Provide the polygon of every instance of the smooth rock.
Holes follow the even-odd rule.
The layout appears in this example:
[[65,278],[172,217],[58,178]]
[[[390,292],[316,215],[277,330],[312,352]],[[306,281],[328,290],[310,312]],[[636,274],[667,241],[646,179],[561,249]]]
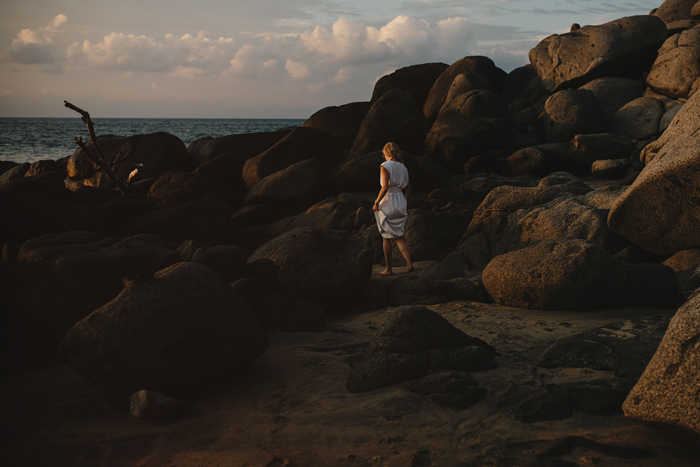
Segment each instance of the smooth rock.
[[130,414],[134,419],[141,420],[161,420],[169,418],[176,413],[179,408],[185,403],[178,399],[166,396],[157,392],[146,390],[141,390],[132,394],[130,398]]
[[658,57],[654,63],[647,78],[647,84],[656,91],[666,96],[674,98],[688,98],[700,87],[700,26],[696,26],[691,29],[686,30],[667,39],[659,51]]
[[592,92],[583,90],[564,90],[554,93],[545,103],[545,112],[544,125],[547,142],[569,140],[576,135],[601,133],[605,131],[603,110]]
[[611,132],[620,135],[641,141],[645,141],[658,135],[661,119],[665,112],[663,104],[656,99],[649,97],[640,97],[628,103],[622,107],[612,116],[609,127]]
[[580,87],[579,90],[587,90],[593,92],[605,115],[606,129],[609,129],[609,125],[612,117],[619,109],[629,102],[639,97],[641,97],[644,91],[644,86],[641,81],[617,77],[603,77],[594,80]]
[[449,66],[443,63],[427,63],[401,68],[388,75],[382,76],[377,82],[374,87],[371,100],[372,104],[388,92],[395,89],[401,89],[408,92],[419,109],[423,109],[424,105],[429,93],[435,82],[439,77]]

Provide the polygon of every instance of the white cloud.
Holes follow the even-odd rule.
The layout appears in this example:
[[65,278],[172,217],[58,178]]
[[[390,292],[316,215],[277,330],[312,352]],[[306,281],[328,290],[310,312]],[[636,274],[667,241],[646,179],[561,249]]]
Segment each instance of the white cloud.
[[94,68],[111,69],[140,72],[169,72],[177,76],[193,76],[209,72],[220,73],[236,49],[235,41],[231,38],[210,39],[203,30],[196,35],[186,34],[178,37],[168,33],[163,40],[159,41],[150,36],[119,33],[113,33],[103,37],[102,41],[94,44],[87,40],[81,43],[76,42],[67,49],[67,57],[75,63],[84,61]]
[[67,17],[63,14],[59,14],[52,19],[48,25],[36,31],[29,29],[22,29],[17,35],[16,39],[13,40],[11,46],[6,50],[4,58],[9,61],[19,63],[31,65],[38,64],[55,64],[58,59],[54,43],[54,36],[58,32],[58,28],[67,21]]
[[285,64],[285,68],[292,79],[297,80],[303,80],[309,77],[311,74],[308,67],[301,63],[288,59]]

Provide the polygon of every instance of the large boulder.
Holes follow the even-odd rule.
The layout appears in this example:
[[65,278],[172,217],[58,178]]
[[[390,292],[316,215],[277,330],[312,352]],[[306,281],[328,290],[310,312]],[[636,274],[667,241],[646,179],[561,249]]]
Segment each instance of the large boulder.
[[166,394],[180,394],[222,379],[229,379],[263,353],[267,347],[266,335],[245,303],[220,275],[205,266],[192,263],[179,263],[155,273],[143,273],[126,280],[124,289],[116,298],[94,312],[74,326],[60,345],[70,364],[80,375],[118,393],[129,394],[146,388]]
[[244,204],[267,204],[276,208],[291,207],[304,207],[319,201],[325,197],[329,171],[327,166],[317,159],[309,159],[297,163],[264,178],[252,187],[244,200]]
[[310,127],[302,127],[294,130],[269,149],[262,153],[248,160],[244,165],[242,174],[247,187],[251,188],[264,178],[299,162],[311,159],[317,159],[327,166],[328,171],[333,170],[342,157],[340,147],[334,137],[322,130]]
[[401,382],[416,379],[430,374],[448,370],[467,372],[489,370],[497,366],[492,356],[495,352],[493,348],[482,340],[468,335],[458,329],[437,313],[422,307],[406,306],[395,311],[380,328],[359,361],[355,362],[346,382],[346,389],[352,393],[365,392]]
[[288,129],[282,129],[277,131],[267,132],[251,133],[228,135],[215,138],[202,138],[191,142],[187,147],[188,152],[191,154],[198,166],[223,154],[229,153],[245,155],[248,159],[262,153],[277,143],[292,131]]
[[251,255],[249,262],[263,258],[270,258],[279,269],[279,278],[283,285],[303,298],[316,302],[328,311],[346,307],[360,299],[371,275],[373,259],[373,250],[364,238],[351,236],[348,232],[319,228],[299,228],[287,232],[264,244]]
[[[382,151],[380,150],[368,153],[360,154],[346,158],[336,169],[330,177],[329,184],[332,191],[338,193],[348,193],[372,191],[378,191],[380,188],[380,166],[385,160]],[[402,151],[406,167],[409,171],[409,175],[413,188],[413,181],[416,165],[416,157],[406,151]]]
[[469,159],[491,150],[502,149],[505,143],[506,135],[510,123],[506,119],[494,118],[466,117],[462,115],[447,112],[441,115],[436,119],[426,137],[424,155],[441,163],[455,173],[462,173],[464,164]]
[[399,69],[388,75],[381,77],[374,86],[371,102],[373,104],[382,96],[388,92],[395,89],[401,89],[408,92],[419,109],[422,109],[430,91],[438,77],[448,68],[448,64],[439,63],[429,63],[410,66]]
[[678,298],[678,284],[674,272],[666,266],[654,264],[629,264],[612,256],[597,245],[581,239],[564,237],[546,241],[515,251],[498,256],[487,265],[482,274],[482,282],[487,292],[497,303],[508,306],[547,310],[565,309],[570,310],[585,310],[640,306],[665,307],[674,305]]
[[698,0],[665,0],[656,10],[653,14],[663,20],[668,26],[678,21],[687,20],[692,18],[691,10]]
[[21,243],[29,239],[47,234],[53,234],[76,230],[82,230],[106,234],[111,233],[112,229],[98,210],[84,205],[62,199],[54,199],[39,195],[0,191],[0,217],[2,221],[0,225],[0,242],[4,243],[10,241]]
[[593,92],[605,115],[606,129],[607,129],[611,118],[622,106],[635,99],[642,96],[644,91],[644,87],[641,81],[618,77],[603,77],[594,80],[580,87],[579,90],[585,90]]
[[252,156],[242,152],[226,152],[206,161],[197,167],[193,173],[205,176],[214,180],[228,190],[235,200],[242,200],[247,193],[248,188],[242,177],[242,171],[245,164]]
[[153,271],[172,265],[180,260],[175,246],[153,235],[142,235],[124,238],[116,237],[105,237],[92,233],[80,231],[74,231],[61,234],[49,235],[29,240],[22,245],[16,260],[18,264],[49,279],[67,290],[73,299],[69,315],[55,317],[52,322],[57,328],[56,332],[65,334],[73,324],[117,296],[122,289],[122,278],[127,275],[147,271]]
[[493,92],[486,89],[476,89],[452,96],[448,96],[439,114],[450,113],[460,114],[466,117],[501,118],[506,120],[510,119],[510,110],[508,104],[503,97]]
[[[171,170],[188,171],[194,168],[195,164],[182,141],[175,136],[161,132],[127,137],[109,135],[104,135],[97,138],[101,150],[114,173],[125,183],[136,164],[143,164],[143,168],[139,170],[139,178],[144,179],[158,176]],[[81,148],[74,152],[69,161],[67,170],[66,187],[74,191],[78,190],[83,186],[106,188],[116,188],[115,184],[110,180],[105,171],[89,159]],[[86,145],[95,155],[97,154],[89,141]]]
[[650,97],[640,97],[629,102],[615,112],[610,121],[609,127],[611,132],[620,135],[641,141],[648,140],[657,136],[659,132],[660,122],[665,112],[664,105],[657,99]]
[[232,195],[233,194],[217,181],[205,175],[193,172],[169,172],[157,178],[151,186],[148,195],[157,200],[166,200],[168,204],[181,205],[190,201],[210,196],[222,198],[234,207],[241,201]]
[[658,17],[641,15],[622,18],[601,25],[587,26],[565,34],[549,36],[541,41],[529,54],[530,61],[541,79],[545,88],[551,91],[580,86],[596,78],[604,76],[621,76],[630,77],[647,70],[656,57],[656,51],[667,37],[666,25]]
[[372,106],[362,122],[360,129],[351,149],[351,156],[377,151],[381,151],[387,142],[395,142],[404,151],[415,154],[421,154],[423,147],[423,116],[408,92],[401,89],[394,89],[382,95]]
[[674,98],[689,98],[700,86],[700,25],[693,28],[686,30],[671,37],[663,44],[647,78],[647,84],[660,94]]
[[648,164],[628,190],[621,195],[611,210],[608,220],[610,228],[646,250],[661,255],[669,256],[679,251],[700,247],[700,196],[700,153],[697,149],[700,144],[700,94],[696,94],[685,104],[669,127],[659,139],[645,147],[640,158]]
[[601,133],[605,130],[603,110],[592,92],[584,90],[565,90],[554,93],[545,103],[544,128],[547,141],[557,141],[570,140],[576,135]]
[[455,78],[460,74],[473,73],[480,75],[490,82],[494,77],[496,67],[492,60],[487,57],[481,56],[469,56],[461,59],[449,66],[438,78],[435,82],[430,91],[423,107],[423,113],[428,120],[432,121],[436,118],[446,99]]
[[367,102],[356,102],[339,106],[332,106],[321,109],[312,115],[304,122],[302,126],[316,128],[324,131],[336,138],[340,145],[348,150],[352,145],[358,133],[363,120],[371,107],[371,103]]
[[567,236],[579,238],[596,243],[609,252],[614,253],[625,245],[622,239],[608,228],[606,222],[608,214],[607,209],[590,204],[585,196],[575,196],[559,187],[544,186],[534,187],[514,187],[504,186],[495,189],[487,196],[475,212],[472,221],[456,249],[473,269],[482,269],[494,258],[539,242]]
[[696,292],[675,314],[659,347],[638,383],[632,390],[623,405],[624,414],[631,419],[656,426],[664,430],[677,431],[692,438],[696,442],[700,441],[700,405],[698,405],[698,389],[700,385],[700,292]]

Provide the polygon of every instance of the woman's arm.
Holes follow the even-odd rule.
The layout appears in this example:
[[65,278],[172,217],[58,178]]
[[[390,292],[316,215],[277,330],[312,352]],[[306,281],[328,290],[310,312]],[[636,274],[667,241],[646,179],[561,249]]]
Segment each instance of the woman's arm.
[[379,193],[378,197],[375,202],[373,207],[373,211],[377,211],[379,203],[385,195],[389,187],[389,183],[390,179],[388,170],[385,167],[381,166],[380,169],[381,178],[382,186]]

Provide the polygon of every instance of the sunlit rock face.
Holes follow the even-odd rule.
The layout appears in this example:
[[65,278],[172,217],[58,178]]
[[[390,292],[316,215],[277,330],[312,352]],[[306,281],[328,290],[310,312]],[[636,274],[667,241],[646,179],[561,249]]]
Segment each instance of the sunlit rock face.
[[656,51],[667,37],[666,26],[661,19],[653,16],[630,16],[596,26],[585,26],[568,34],[552,35],[542,40],[529,54],[530,61],[546,89],[550,91],[580,86],[591,80],[604,76],[633,76],[647,70],[656,56]]
[[672,320],[661,344],[646,370],[623,404],[623,410],[628,418],[679,432],[700,441],[700,404],[698,404],[698,393],[700,386],[700,292],[696,292],[679,310]]

